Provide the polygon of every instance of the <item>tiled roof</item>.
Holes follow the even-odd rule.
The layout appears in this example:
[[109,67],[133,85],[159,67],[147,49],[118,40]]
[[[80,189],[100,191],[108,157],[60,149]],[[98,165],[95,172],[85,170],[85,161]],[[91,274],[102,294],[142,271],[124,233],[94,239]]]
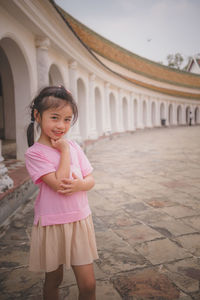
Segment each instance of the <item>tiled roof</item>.
[[91,50],[110,61],[121,66],[126,69],[132,72],[157,81],[174,85],[179,87],[179,91],[173,89],[159,88],[156,86],[139,81],[132,78],[128,78],[120,74],[120,76],[138,85],[149,88],[152,90],[158,91],[166,94],[175,96],[191,98],[200,99],[200,91],[198,94],[185,92],[180,91],[180,87],[188,88],[193,89],[200,89],[200,76],[198,75],[187,72],[176,70],[151,61],[135,54],[117,45],[101,36],[86,26],[81,23],[66,12],[62,9],[60,7],[56,6],[60,13],[64,18],[68,25],[84,45]]
[[174,90],[161,87],[160,87],[146,83],[139,81],[135,80],[135,79],[123,76],[121,77],[123,77],[129,81],[135,84],[151,90],[166,94],[171,96],[182,97],[189,99],[196,99],[200,100],[200,93],[198,94],[181,91],[174,91]]

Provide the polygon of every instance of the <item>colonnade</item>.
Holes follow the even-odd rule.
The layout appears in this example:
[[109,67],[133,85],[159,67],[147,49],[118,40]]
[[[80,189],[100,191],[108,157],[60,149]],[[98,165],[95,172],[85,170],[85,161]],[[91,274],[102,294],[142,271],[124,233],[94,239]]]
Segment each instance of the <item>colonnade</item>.
[[[95,140],[105,135],[126,132],[132,132],[138,129],[158,127],[164,125],[169,126],[186,125],[191,123],[193,125],[200,124],[200,104],[194,100],[178,98],[155,92],[135,86],[113,73],[103,69],[100,65],[98,72],[88,68],[81,62],[77,60],[70,60],[64,59],[61,63],[59,59],[59,54],[52,56],[50,40],[46,37],[45,38],[37,37],[35,40],[35,51],[37,75],[37,88],[40,89],[47,85],[63,85],[71,91],[78,105],[79,115],[78,121],[71,130],[70,136],[79,142],[83,142],[87,140]],[[27,146],[24,135],[26,126],[28,122],[27,111],[22,111],[22,106],[29,104],[30,100],[31,91],[36,90],[32,85],[31,79],[36,75],[30,73],[31,68],[27,64],[27,58],[25,58],[19,46],[12,40],[7,38],[2,40],[0,46],[9,59],[5,63],[5,69],[8,65],[14,71],[11,79],[13,80],[13,97],[6,97],[6,101],[12,101],[15,107],[16,128],[12,124],[12,132],[16,131],[17,159],[23,159],[25,150]],[[17,52],[20,63],[17,63],[14,59]],[[2,70],[2,80],[5,73],[4,67]],[[3,86],[4,90],[9,90],[10,87]],[[1,160],[0,165],[1,169],[3,158],[0,154]],[[21,76],[22,69],[25,75]],[[10,115],[13,106],[10,106]],[[0,153],[1,155],[1,142],[0,144]],[[11,53],[6,53],[8,49]],[[8,46],[12,44],[12,48]]]
[[85,73],[80,71],[78,61],[71,61],[69,64],[69,81],[66,82],[61,73],[58,66],[54,65],[54,72],[52,68],[48,53],[48,48],[51,44],[46,37],[44,40],[36,39],[37,55],[38,81],[39,88],[49,84],[49,78],[51,78],[51,84],[65,84],[71,91],[78,105],[79,111],[79,120],[72,132],[74,138],[78,140],[91,140],[98,139],[99,137],[108,133],[118,133],[146,128],[158,127],[163,125],[170,126],[185,125],[189,124],[191,118],[192,124],[200,124],[200,105],[192,103],[192,101],[185,99],[176,99],[172,97],[163,95],[158,96],[149,91],[141,92],[138,87],[136,88],[127,84],[127,88],[122,88],[117,85],[118,81],[116,81],[116,86],[111,75],[111,81],[105,81],[87,70]]

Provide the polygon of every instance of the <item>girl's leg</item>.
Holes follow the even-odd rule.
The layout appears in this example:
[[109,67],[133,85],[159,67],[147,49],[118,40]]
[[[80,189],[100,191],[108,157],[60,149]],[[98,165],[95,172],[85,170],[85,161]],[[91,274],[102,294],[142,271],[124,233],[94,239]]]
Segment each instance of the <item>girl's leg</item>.
[[76,279],[79,290],[79,300],[95,300],[96,298],[96,282],[94,274],[93,264],[88,264],[90,265],[72,266]]
[[63,267],[61,264],[58,269],[54,271],[45,273],[45,279],[43,291],[43,299],[46,300],[58,300],[59,298],[59,291],[58,289],[63,279]]

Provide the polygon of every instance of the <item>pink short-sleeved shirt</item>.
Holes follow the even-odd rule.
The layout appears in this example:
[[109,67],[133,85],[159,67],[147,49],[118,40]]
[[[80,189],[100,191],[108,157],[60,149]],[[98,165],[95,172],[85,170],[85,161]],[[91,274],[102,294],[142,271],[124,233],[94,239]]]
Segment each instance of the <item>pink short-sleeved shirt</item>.
[[[27,150],[25,155],[26,161],[26,167],[34,183],[39,186],[39,193],[36,199],[35,206],[34,224],[36,225],[40,218],[42,226],[57,224],[63,224],[77,221],[86,218],[91,212],[88,202],[87,192],[83,191],[77,192],[69,196],[62,195],[53,190],[45,183],[40,179],[44,175],[56,171],[58,168],[60,160],[60,152],[57,150],[48,146],[36,142]],[[82,150],[78,144],[68,140],[70,147],[70,177],[73,171],[79,178],[83,178],[91,173],[93,169],[90,163]]]

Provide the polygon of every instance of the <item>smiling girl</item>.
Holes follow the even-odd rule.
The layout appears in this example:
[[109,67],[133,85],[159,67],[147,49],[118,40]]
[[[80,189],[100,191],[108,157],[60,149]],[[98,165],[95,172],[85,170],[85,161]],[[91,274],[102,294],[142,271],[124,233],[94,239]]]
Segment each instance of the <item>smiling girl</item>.
[[[31,110],[31,122],[27,130],[27,137],[29,147],[25,155],[26,159],[26,167],[33,181],[39,188],[39,192],[35,204],[34,224],[32,230],[30,252],[30,271],[45,271],[45,278],[43,294],[45,300],[58,300],[58,290],[63,278],[63,264],[68,268],[72,267],[76,278],[79,290],[79,300],[95,300],[95,279],[93,267],[93,260],[98,258],[93,223],[87,197],[87,191],[91,189],[94,185],[94,180],[92,174],[93,168],[82,150],[76,142],[64,138],[64,135],[68,132],[70,128],[77,120],[78,114],[76,103],[73,99],[72,94],[62,86],[45,87],[32,102],[30,106]],[[35,122],[41,127],[41,134],[37,142],[34,142],[34,125]]]

